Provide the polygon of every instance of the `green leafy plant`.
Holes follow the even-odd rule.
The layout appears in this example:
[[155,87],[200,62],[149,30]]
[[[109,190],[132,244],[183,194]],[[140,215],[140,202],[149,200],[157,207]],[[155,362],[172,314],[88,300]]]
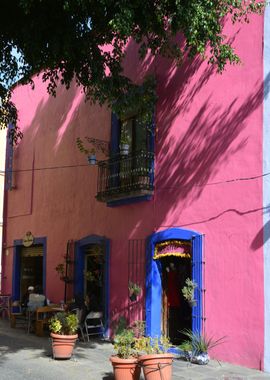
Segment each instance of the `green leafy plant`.
[[182,288],[182,293],[184,297],[187,301],[194,301],[194,291],[197,287],[197,286],[196,282],[191,280],[192,279],[187,278],[185,282],[186,285]]
[[[54,2],[52,6],[46,6],[43,1],[25,1],[13,5],[12,11],[18,16],[11,23],[9,6],[2,10],[2,27],[6,32],[2,34],[0,39],[3,53],[0,57],[2,75],[0,79],[0,97],[3,101],[0,107],[0,124],[7,126],[11,119],[16,127],[17,113],[15,107],[10,107],[9,87],[20,78],[23,84],[29,83],[34,89],[33,73],[38,73],[47,85],[47,91],[55,97],[58,84],[70,88],[72,81],[81,86],[87,99],[114,107],[119,99],[124,101],[123,108],[129,108],[136,100],[140,110],[148,101],[142,92],[141,87],[133,83],[124,75],[122,63],[126,55],[126,49],[132,37],[138,47],[138,56],[142,61],[149,52],[154,56],[162,56],[179,65],[188,57],[194,58],[197,54],[222,71],[227,63],[239,63],[240,59],[235,52],[230,40],[223,30],[225,18],[231,18],[232,23],[244,21],[248,22],[250,13],[262,14],[266,1],[251,0],[247,1],[234,0],[218,1],[207,1],[195,0],[184,3],[180,1],[175,2],[159,1],[158,6],[152,7],[147,2],[135,3],[122,1],[113,3],[105,0],[95,3],[95,13],[85,0],[78,2]],[[186,42],[182,44],[176,43],[176,36],[180,33]],[[21,55],[19,60],[14,56],[13,49]],[[111,51],[104,49],[104,45],[112,45]],[[65,44],[60,43],[65,34]],[[126,94],[134,94],[126,99]],[[105,74],[109,68],[110,75]],[[42,20],[38,15],[43,14]],[[56,43],[47,43],[52,40]],[[24,33],[20,33],[23,27]]]
[[130,140],[126,129],[124,125],[123,125],[121,129],[120,141],[120,145],[128,145],[130,144]]
[[87,149],[84,144],[81,138],[79,137],[77,137],[76,142],[77,147],[80,151],[80,152],[85,154],[88,155],[94,155],[96,154],[96,150],[93,148]]
[[134,333],[131,329],[123,329],[120,333],[115,336],[114,341],[114,348],[118,357],[125,359],[136,356],[136,352],[134,346],[135,342]]
[[130,296],[131,295],[133,295],[138,296],[141,292],[142,289],[141,288],[139,285],[130,281],[128,287]]
[[79,325],[79,323],[77,315],[72,313],[63,311],[64,312],[59,312],[54,315],[49,321],[49,330],[54,333],[56,334],[65,335],[72,335],[76,333]]
[[115,336],[120,335],[123,331],[127,329],[127,319],[123,316],[121,316],[118,320],[115,327]]
[[136,320],[132,325],[131,327],[133,331],[136,338],[137,338],[141,337],[145,335],[145,321],[141,320]]
[[97,273],[96,273],[93,271],[84,271],[84,276],[87,281],[93,282],[97,282],[98,280]]
[[65,282],[72,282],[72,279],[65,275],[65,264],[61,263],[59,264],[55,267],[55,269],[56,271],[60,277],[61,280]]
[[55,267],[56,272],[61,276],[64,276],[64,264],[61,263],[59,264]]
[[169,349],[171,346],[171,344],[168,338],[164,336],[159,337],[161,338],[156,338],[141,336],[143,337],[136,338],[135,341],[135,349],[138,354],[157,354],[166,353]]
[[192,346],[191,341],[187,340],[183,341],[179,346],[179,349],[185,353],[191,352],[192,350]]
[[188,338],[188,339],[182,343],[183,344],[178,347],[184,351],[187,351],[186,349],[184,350],[184,348],[188,348],[188,351],[193,351],[192,352],[192,356],[194,356],[198,355],[202,353],[208,353],[209,350],[224,342],[225,337],[223,337],[216,339],[212,336],[211,337],[204,335],[201,334],[188,329],[186,329],[181,332]]

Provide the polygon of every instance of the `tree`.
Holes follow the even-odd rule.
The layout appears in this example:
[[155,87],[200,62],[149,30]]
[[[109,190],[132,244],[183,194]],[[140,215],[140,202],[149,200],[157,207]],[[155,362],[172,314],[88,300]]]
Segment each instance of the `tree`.
[[[227,63],[238,63],[240,60],[233,48],[222,33],[224,18],[229,15],[233,23],[237,21],[248,21],[249,13],[262,13],[265,1],[249,0],[154,0],[145,1],[135,0],[130,1],[120,0],[2,0],[0,16],[0,96],[2,100],[0,111],[0,119],[1,127],[6,126],[9,120],[16,126],[17,114],[16,109],[10,101],[10,86],[19,76],[23,84],[32,83],[33,74],[41,74],[43,81],[48,82],[47,91],[55,97],[57,85],[60,83],[68,88],[73,80],[83,88],[86,97],[103,105],[105,101],[110,106],[116,106],[126,95],[138,92],[138,87],[122,74],[122,64],[125,54],[125,47],[131,37],[138,43],[141,60],[149,51],[154,55],[160,55],[168,57],[180,64],[185,56],[193,57],[198,53],[211,64],[215,65],[218,71],[222,71]],[[179,34],[185,38],[185,44],[181,45],[177,42]],[[13,52],[19,53],[19,60]],[[17,136],[16,128],[12,133]],[[105,49],[110,44],[111,50]]]

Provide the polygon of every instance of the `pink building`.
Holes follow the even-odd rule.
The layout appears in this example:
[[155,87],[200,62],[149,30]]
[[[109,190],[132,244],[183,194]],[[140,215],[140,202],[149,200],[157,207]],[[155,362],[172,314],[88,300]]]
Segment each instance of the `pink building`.
[[[270,16],[268,7],[265,15],[252,17],[249,25],[226,26],[242,61],[241,65],[228,67],[222,75],[216,74],[213,68],[198,59],[187,62],[180,68],[173,67],[168,60],[159,58],[136,63],[136,47],[130,44],[125,65],[126,72],[139,82],[148,74],[156,74],[158,101],[151,126],[138,129],[138,114],[120,120],[107,109],[85,103],[80,89],[73,87],[69,91],[59,88],[55,99],[48,96],[45,85],[35,77],[35,91],[26,86],[18,86],[14,92],[14,99],[19,111],[19,122],[25,138],[7,157],[13,157],[13,173],[7,172],[8,186],[5,199],[5,224],[2,265],[2,290],[19,300],[29,285],[40,286],[51,301],[69,300],[76,295],[94,294],[103,312],[107,335],[111,334],[121,315],[130,323],[138,319],[146,321],[147,333],[154,336],[166,333],[176,345],[181,339],[179,330],[189,327],[217,337],[226,336],[226,342],[211,352],[211,356],[221,360],[270,371],[270,221],[269,214],[270,192],[270,104],[269,93],[270,63]],[[85,145],[96,150],[98,165],[90,165],[76,146],[76,138],[91,138]],[[181,290],[188,276],[199,286],[195,289],[196,306],[190,307],[183,297]],[[136,300],[130,300],[128,286],[131,281],[143,288]],[[128,153],[119,147],[124,136],[129,146]]]

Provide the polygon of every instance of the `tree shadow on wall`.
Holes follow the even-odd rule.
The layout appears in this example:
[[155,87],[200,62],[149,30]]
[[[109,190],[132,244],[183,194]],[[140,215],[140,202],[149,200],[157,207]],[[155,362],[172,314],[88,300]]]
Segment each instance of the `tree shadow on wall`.
[[253,112],[260,106],[263,100],[264,89],[269,89],[270,74],[264,84],[258,84],[256,89],[253,94],[246,97],[240,105],[237,99],[232,100],[226,108],[222,110],[220,106],[212,106],[210,99],[206,100],[197,112],[190,124],[188,129],[176,144],[172,138],[167,139],[163,145],[158,158],[160,164],[160,168],[156,182],[157,189],[166,190],[168,196],[177,189],[178,191],[177,201],[191,195],[193,200],[199,197],[205,186],[218,169],[221,162],[227,161],[232,158],[233,154],[244,147],[247,142],[245,138],[239,141],[238,145],[234,147],[233,143],[239,136],[246,126],[245,123]]
[[[196,95],[207,82],[216,69],[211,65],[206,65],[204,60],[198,55],[191,60],[185,53],[181,66],[177,66],[172,60],[159,56],[153,57],[149,55],[143,60],[138,60],[138,46],[133,40],[127,46],[125,62],[127,66],[124,71],[125,74],[137,83],[141,83],[147,75],[155,75],[157,83],[157,89],[158,99],[156,119],[160,129],[164,130],[171,127],[173,121],[178,114],[189,110]],[[182,37],[178,37],[177,43],[179,44],[180,48],[184,46],[185,41]]]
[[[250,246],[253,251],[255,251],[263,246],[270,238],[270,221],[268,220],[265,224],[258,232],[254,238]],[[265,215],[270,213],[270,206],[267,206],[264,210]]]

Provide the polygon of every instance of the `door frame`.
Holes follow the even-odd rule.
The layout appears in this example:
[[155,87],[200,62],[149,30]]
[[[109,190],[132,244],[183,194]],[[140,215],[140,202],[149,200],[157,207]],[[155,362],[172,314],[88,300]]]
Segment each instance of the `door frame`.
[[[15,300],[19,300],[21,295],[20,294],[20,283],[21,277],[20,273],[21,269],[21,256],[20,258],[21,249],[23,246],[23,241],[24,240],[20,239],[18,240],[14,240],[13,257],[13,263],[12,286],[12,299]],[[46,237],[41,237],[37,238],[34,238],[33,244],[31,245],[42,245],[43,247],[43,264],[42,262],[43,268],[43,281],[42,285],[43,289],[43,294],[46,294],[46,265],[47,245],[47,241]]]
[[146,278],[146,336],[159,337],[161,336],[161,321],[162,299],[162,266],[160,260],[153,260],[155,245],[163,241],[176,239],[183,240],[190,240],[192,244],[192,280],[196,282],[198,286],[195,290],[195,297],[197,301],[197,305],[192,308],[192,331],[200,333],[202,332],[203,309],[203,268],[203,234],[190,230],[179,228],[170,228],[153,234],[149,236],[147,245]]
[[104,317],[104,324],[105,336],[108,337],[109,335],[109,279],[110,257],[110,240],[103,236],[94,235],[90,235],[75,242],[75,256],[74,279],[74,295],[79,294],[83,294],[84,288],[84,279],[83,275],[85,263],[85,253],[84,251],[85,247],[91,244],[96,244],[103,245],[105,249],[104,277],[105,283],[105,294]]

